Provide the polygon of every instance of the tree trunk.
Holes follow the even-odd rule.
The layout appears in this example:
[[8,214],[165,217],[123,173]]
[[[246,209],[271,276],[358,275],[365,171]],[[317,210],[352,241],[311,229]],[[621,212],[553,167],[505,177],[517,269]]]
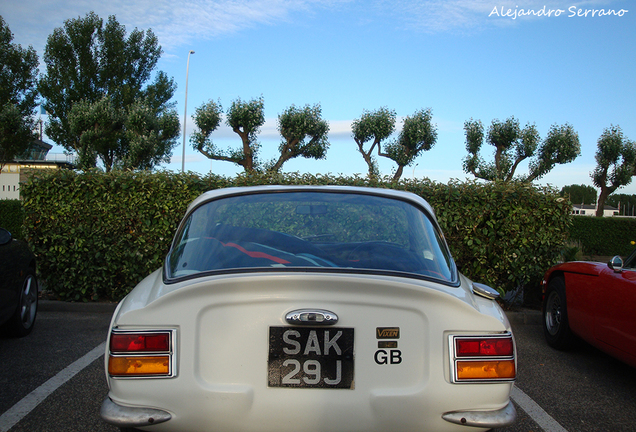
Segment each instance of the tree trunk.
[[613,189],[609,187],[605,186],[601,187],[601,191],[598,198],[597,203],[596,217],[603,217],[604,215],[604,205],[608,196],[613,192]]
[[398,168],[392,180],[394,182],[398,182],[400,179],[403,173],[404,166],[402,165],[398,165]]
[[232,130],[239,135],[242,141],[244,157],[243,163],[241,164],[246,172],[247,173],[252,173],[254,170],[254,157],[253,150],[250,144],[249,135],[237,128]]
[[374,163],[373,157],[369,154],[361,151],[363,157],[368,166],[368,174],[369,178],[373,178],[378,176],[377,170]]
[[374,160],[372,153],[375,147],[378,146],[378,153],[381,154],[379,143],[380,140],[376,138],[374,142],[367,152],[364,151],[364,143],[354,138],[355,142],[357,143],[358,149],[366,163],[368,167],[368,174],[369,178],[374,178],[380,176]]
[[288,149],[284,149],[281,153],[280,157],[279,158],[276,162],[268,171],[273,172],[278,173],[282,166],[287,160],[291,159],[291,153],[286,150]]
[[298,139],[294,139],[290,142],[287,138],[286,144],[281,150],[281,154],[279,158],[275,164],[268,171],[274,172],[278,172],[286,161],[292,158],[294,154],[292,150],[298,145],[299,141]]

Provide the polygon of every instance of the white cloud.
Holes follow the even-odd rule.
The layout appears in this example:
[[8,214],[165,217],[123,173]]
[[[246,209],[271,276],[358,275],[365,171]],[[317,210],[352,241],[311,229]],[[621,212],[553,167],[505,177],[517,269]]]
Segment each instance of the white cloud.
[[210,40],[221,35],[230,34],[258,25],[273,25],[291,19],[292,14],[299,11],[306,12],[325,7],[333,7],[349,0],[304,0],[298,1],[276,0],[188,0],[177,2],[170,0],[112,0],[105,2],[98,0],[77,0],[65,2],[45,0],[6,1],[0,8],[0,13],[4,18],[16,37],[15,42],[25,45],[33,45],[38,52],[42,52],[48,36],[56,28],[62,26],[65,20],[84,16],[92,10],[105,20],[110,15],[115,15],[119,23],[125,25],[129,31],[136,27],[140,29],[152,29],[166,51],[193,40]]
[[352,120],[335,120],[333,121],[329,121],[329,135],[330,139],[351,139],[351,126]]
[[[169,53],[173,48],[197,40],[212,40],[217,37],[261,25],[273,25],[308,18],[318,11],[339,11],[342,5],[352,5],[347,11],[358,15],[366,22],[386,21],[387,17],[395,18],[396,26],[412,30],[434,33],[443,32],[469,31],[492,25],[508,25],[513,23],[512,19],[496,19],[488,17],[494,7],[514,10],[518,8],[539,9],[546,5],[545,0],[377,0],[370,1],[338,0],[188,0],[177,2],[170,0],[111,0],[107,2],[96,0],[53,1],[48,0],[26,0],[22,1],[5,1],[0,8],[0,12],[15,35],[17,43],[34,46],[38,53],[42,53],[48,36],[66,20],[83,16],[92,10],[105,19],[110,15],[115,15],[120,23],[126,26],[129,31],[136,27],[140,29],[152,29],[158,37],[165,51]],[[621,3],[614,0],[581,0],[576,3],[577,7],[602,7]],[[554,9],[559,8],[566,9],[573,3],[568,0],[553,0],[548,6]]]
[[[568,0],[554,0],[550,2],[543,0],[412,0],[396,1],[384,0],[377,3],[387,13],[398,18],[398,22],[403,24],[406,29],[431,33],[442,33],[473,32],[489,26],[497,26],[518,24],[525,20],[539,19],[533,14],[512,18],[516,11],[518,16],[519,10],[529,11],[538,11],[544,8],[555,10],[559,9],[565,11],[561,16],[566,16],[570,7],[574,4],[578,8],[607,8],[612,4],[619,4],[615,8],[620,9],[622,5],[617,0],[582,0],[575,2]],[[496,15],[495,10],[506,15],[502,17]]]

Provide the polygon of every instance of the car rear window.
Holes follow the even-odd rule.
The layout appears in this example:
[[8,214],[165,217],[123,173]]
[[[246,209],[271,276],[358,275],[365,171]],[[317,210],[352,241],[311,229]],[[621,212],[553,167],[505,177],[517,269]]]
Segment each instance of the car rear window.
[[452,282],[456,277],[453,263],[443,238],[424,210],[410,203],[398,199],[362,194],[327,192],[273,192],[223,197],[200,205],[189,214],[178,232],[166,262],[166,274],[169,279],[240,269],[315,269],[344,271],[399,272]]

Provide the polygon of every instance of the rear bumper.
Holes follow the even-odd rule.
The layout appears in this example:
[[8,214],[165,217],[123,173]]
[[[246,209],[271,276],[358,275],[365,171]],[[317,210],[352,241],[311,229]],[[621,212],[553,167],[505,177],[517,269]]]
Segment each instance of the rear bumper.
[[[171,414],[164,410],[140,407],[128,407],[117,404],[108,397],[103,402],[100,413],[103,420],[110,424],[120,427],[138,427],[154,425],[168,421],[172,418]],[[509,426],[516,420],[516,411],[511,401],[507,406],[499,410],[491,411],[454,411],[443,414],[442,418],[448,422],[464,426],[469,426],[481,428],[497,428]]]
[[507,426],[513,423],[516,418],[516,410],[510,400],[507,406],[499,410],[493,411],[455,411],[446,413],[442,415],[443,419],[449,422],[462,425],[469,426],[487,428],[498,428]]
[[118,427],[137,427],[154,425],[168,421],[172,418],[171,414],[163,410],[140,407],[128,407],[119,405],[107,397],[104,401],[101,408],[100,414],[103,420]]

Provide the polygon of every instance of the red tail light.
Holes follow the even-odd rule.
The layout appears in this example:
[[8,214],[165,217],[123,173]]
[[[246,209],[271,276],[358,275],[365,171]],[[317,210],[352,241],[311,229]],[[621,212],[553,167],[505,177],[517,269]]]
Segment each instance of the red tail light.
[[507,337],[505,338],[497,338],[459,339],[455,339],[456,347],[456,353],[458,357],[489,356],[513,356],[513,348],[512,337]]
[[507,333],[502,335],[474,336],[451,336],[452,354],[453,358],[452,379],[453,383],[466,382],[511,381],[516,378],[516,366],[513,334]]
[[110,340],[110,348],[111,352],[165,352],[170,350],[170,333],[159,333],[139,334],[135,333],[131,334],[123,333],[112,333]]
[[147,377],[162,377],[167,378],[175,376],[175,368],[173,344],[174,334],[173,330],[159,331],[130,331],[112,330],[109,345],[108,371],[110,376],[134,378]]

